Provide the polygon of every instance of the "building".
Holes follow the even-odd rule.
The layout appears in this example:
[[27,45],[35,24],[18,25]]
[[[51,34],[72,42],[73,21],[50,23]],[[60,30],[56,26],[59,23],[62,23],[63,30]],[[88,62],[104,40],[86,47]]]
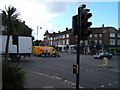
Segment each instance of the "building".
[[2,35],[2,15],[0,13],[0,35]]
[[54,33],[49,33],[48,30],[46,31],[44,35],[44,39],[45,45],[48,45],[56,47],[58,50],[62,51],[66,51],[69,47],[67,46],[72,46],[73,44],[73,47],[76,43],[77,42],[73,40],[76,40],[76,37],[71,34],[71,31],[73,30],[66,28],[66,30],[62,32],[58,31],[58,33],[52,32]]
[[104,27],[91,28],[92,32],[92,33],[88,38],[88,42],[91,42],[89,41],[94,40],[95,44],[95,47],[98,48],[103,49],[105,51],[106,49],[106,51],[114,54],[119,53],[120,41],[120,30],[118,30],[113,27],[106,27],[102,26]]
[[[91,42],[93,41],[94,43],[93,48],[95,51],[96,53],[99,50],[105,51],[115,54],[120,53],[120,30],[115,29],[117,28],[111,27],[104,27],[104,24],[102,27],[90,28],[92,32],[92,33],[89,37],[88,35],[88,39],[83,41],[82,39],[80,42],[80,44],[82,48],[84,53],[86,52],[89,53],[91,52]],[[65,51],[74,52],[76,48],[76,40],[77,42],[76,36],[73,36],[72,33],[72,29],[70,29],[66,28],[66,30],[61,32],[59,31],[58,33],[52,32],[54,33],[49,33],[48,30],[45,32],[44,37],[44,41],[46,45],[48,45],[55,46],[58,50],[63,51]]]

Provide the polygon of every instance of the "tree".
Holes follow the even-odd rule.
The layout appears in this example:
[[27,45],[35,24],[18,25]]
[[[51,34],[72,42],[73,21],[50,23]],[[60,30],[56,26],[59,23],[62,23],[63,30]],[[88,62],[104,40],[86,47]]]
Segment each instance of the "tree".
[[26,74],[24,70],[23,70],[19,64],[12,63],[8,62],[5,60],[3,60],[2,63],[2,75],[3,73],[2,78],[2,90],[25,90],[24,86],[26,85]]
[[24,20],[23,22],[16,20],[15,24],[14,25],[15,29],[15,33],[16,31],[18,35],[25,36],[31,36],[32,32],[32,29],[30,28],[26,25],[25,24]]
[[19,14],[16,9],[16,8],[12,6],[13,7],[9,6],[8,7],[7,9],[5,6],[5,10],[1,10],[2,12],[2,19],[3,23],[7,28],[7,39],[6,43],[5,56],[5,60],[8,60],[8,54],[9,48],[8,48],[10,36],[13,32],[14,30],[12,25],[12,21],[16,19],[17,21],[17,19],[19,15]]
[[94,51],[95,41],[93,40],[90,41],[90,46],[91,54],[94,54]]
[[80,53],[84,53],[86,48],[85,46],[85,42],[83,41],[81,44],[80,50],[81,49],[80,51],[82,52]]

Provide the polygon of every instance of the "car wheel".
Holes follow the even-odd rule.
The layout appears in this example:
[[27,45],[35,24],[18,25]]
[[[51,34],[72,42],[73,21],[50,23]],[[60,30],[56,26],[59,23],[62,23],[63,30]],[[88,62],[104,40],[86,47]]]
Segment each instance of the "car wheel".
[[45,54],[41,54],[41,57],[45,57]]
[[37,56],[40,57],[41,57],[41,53],[40,55]]
[[60,55],[57,56],[60,57]]
[[98,58],[101,59],[103,59],[103,57]]

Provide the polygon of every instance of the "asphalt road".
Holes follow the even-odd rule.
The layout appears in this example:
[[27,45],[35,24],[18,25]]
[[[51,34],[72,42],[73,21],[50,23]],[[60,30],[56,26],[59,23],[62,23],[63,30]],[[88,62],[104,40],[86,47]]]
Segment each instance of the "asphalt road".
[[[80,55],[80,87],[83,88],[118,88],[118,56],[114,56],[111,60],[108,61],[108,65],[112,67],[113,68],[102,68],[98,66],[103,64],[103,60],[98,59],[94,59],[93,56],[89,55]],[[76,76],[77,75],[73,74],[73,64],[76,64],[76,54],[68,53],[60,53],[61,57],[59,58],[43,58],[35,56],[32,56],[28,58],[22,59],[22,61],[20,63],[25,70],[26,71],[31,72],[29,71],[40,73],[47,75],[51,77],[54,77],[58,79],[68,83],[69,84],[74,86],[74,85],[76,81]],[[33,83],[35,82],[30,82]]]

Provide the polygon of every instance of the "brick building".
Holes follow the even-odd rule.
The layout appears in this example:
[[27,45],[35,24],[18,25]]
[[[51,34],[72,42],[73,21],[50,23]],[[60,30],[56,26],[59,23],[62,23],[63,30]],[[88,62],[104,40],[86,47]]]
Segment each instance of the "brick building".
[[2,35],[2,15],[0,13],[0,35]]
[[[115,53],[120,53],[120,30],[118,30],[113,27],[107,27],[101,26],[103,27],[90,28],[92,32],[92,33],[89,37],[88,35],[88,39],[83,41],[81,40],[80,42],[81,46],[83,42],[85,45],[85,47],[84,47],[88,54],[89,52],[90,54],[90,42],[93,41],[94,41],[94,49],[103,50],[105,50],[111,53],[117,54]],[[54,46],[58,48],[58,50],[65,51],[73,52],[75,51],[76,43],[76,36],[73,36],[72,33],[72,29],[70,29],[66,28],[66,30],[61,32],[59,31],[58,33],[52,32],[54,33],[49,33],[48,30],[45,32],[44,37],[44,41],[46,45],[49,45]]]

